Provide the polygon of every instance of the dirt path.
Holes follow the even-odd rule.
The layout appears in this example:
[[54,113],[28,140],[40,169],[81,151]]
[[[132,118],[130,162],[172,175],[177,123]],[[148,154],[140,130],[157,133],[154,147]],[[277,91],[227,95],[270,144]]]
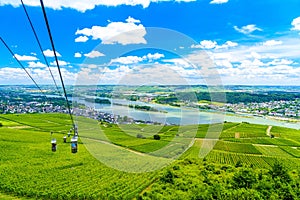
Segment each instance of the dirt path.
[[266,131],[266,135],[270,137],[271,136],[270,133],[272,126],[268,126],[267,130]]
[[143,153],[142,153],[129,148],[117,145],[114,144],[107,141],[100,140],[98,139],[94,139],[86,137],[83,137],[84,139],[91,140],[102,143],[108,145],[110,145],[117,148],[127,151],[131,152],[138,155],[143,156],[148,155]]

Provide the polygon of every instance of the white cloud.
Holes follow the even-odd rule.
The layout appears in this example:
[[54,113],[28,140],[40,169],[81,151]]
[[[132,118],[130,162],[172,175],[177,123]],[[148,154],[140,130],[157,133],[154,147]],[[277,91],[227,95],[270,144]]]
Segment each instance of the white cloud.
[[18,59],[20,61],[33,61],[38,60],[38,58],[34,56],[21,55],[15,54],[14,57]]
[[200,42],[200,44],[203,48],[208,49],[212,49],[216,47],[217,46],[217,42],[208,40],[204,40]]
[[194,44],[190,47],[193,48],[198,48],[211,49],[215,48],[217,46],[217,42],[215,41],[208,40],[204,40],[199,43],[201,44],[195,45]]
[[137,20],[129,16],[126,20],[126,23],[122,22],[110,22],[106,27],[98,26],[93,26],[90,28],[86,28],[79,30],[77,30],[75,34],[78,35],[82,35],[90,37],[94,40],[100,39],[101,40],[103,44],[114,44],[118,43],[123,45],[132,44],[146,44],[146,39],[145,41],[144,37],[146,34],[146,30],[144,26],[141,24],[139,24],[141,20]]
[[186,60],[179,58],[175,58],[171,59],[167,59],[163,60],[163,62],[168,63],[172,63],[172,64],[177,66],[180,67],[185,68],[189,68],[191,67],[191,63],[190,65]]
[[82,57],[82,54],[78,52],[77,51],[74,55],[75,58],[79,58]]
[[293,27],[292,26],[291,30],[295,30],[300,31],[300,17],[298,17],[294,19],[293,20],[291,24]]
[[264,41],[263,46],[270,46],[281,45],[282,43],[282,41],[278,40],[269,40],[265,42]]
[[141,23],[141,21],[133,18],[130,16],[125,20],[127,23]]
[[134,56],[127,56],[125,57],[121,57],[114,59],[111,60],[112,63],[129,64],[137,63],[143,61],[143,58],[142,57]]
[[229,1],[227,0],[213,0],[209,3],[212,4],[221,4],[226,3]]
[[226,49],[231,47],[235,47],[238,46],[238,43],[230,41],[225,42],[223,45],[220,45],[216,46],[216,49]]
[[[29,76],[24,75],[24,70],[20,68],[3,67],[5,68],[0,68],[0,84],[33,84],[32,80],[28,77]],[[27,68],[27,70],[38,84],[53,84],[53,81],[51,76],[48,70],[40,68]],[[76,77],[76,73],[72,72],[69,71],[64,68],[61,69],[65,84],[73,84]],[[55,77],[57,82],[59,82],[59,76],[58,72],[55,67],[50,67],[54,77]]]
[[[54,57],[54,51],[53,51],[49,49],[45,50],[43,52],[46,57]],[[57,57],[61,57],[61,54],[56,51],[56,53]]]
[[[44,3],[46,8],[51,8],[55,10],[60,10],[64,8],[67,8],[74,9],[80,12],[85,12],[85,11],[94,9],[97,6],[118,6],[122,5],[133,6],[141,6],[144,8],[150,7],[149,6],[151,2],[157,3],[160,2],[173,2],[174,0],[83,0],[85,1],[79,0],[74,0],[70,1],[62,0],[56,0],[54,1],[45,1]],[[13,7],[17,7],[21,5],[20,1],[16,0],[1,0],[0,2],[0,6],[8,5],[12,5]],[[24,4],[30,6],[40,6],[40,1],[38,0],[24,0]],[[175,0],[176,3],[177,2],[193,2],[197,0]]]
[[153,60],[157,60],[161,58],[165,57],[164,54],[157,53],[153,54],[149,53],[147,55],[143,56],[143,59]]
[[104,54],[98,51],[93,50],[93,51],[90,52],[83,55],[89,58],[95,58],[105,56]]
[[76,38],[75,37],[75,42],[86,42],[89,38],[86,36],[80,36]]
[[196,45],[192,43],[191,48],[195,48],[195,49],[199,48],[204,49],[228,49],[226,48],[234,47],[238,46],[238,43],[230,41],[226,41],[224,44],[220,45],[218,45],[216,41],[206,40],[204,40],[200,42],[201,43]]
[[137,56],[129,56],[116,58],[111,60],[111,63],[118,63],[127,65],[129,64],[133,64],[148,60],[148,62],[152,62],[152,61],[160,59],[165,57],[164,54],[158,53],[153,53],[155,54],[148,53],[148,54],[141,57]]
[[272,60],[272,61],[267,63],[268,66],[273,65],[290,65],[294,63],[293,61],[285,59],[276,59]]
[[234,29],[239,32],[245,34],[250,34],[255,31],[264,31],[260,28],[256,27],[256,25],[254,24],[251,24],[244,26],[240,28],[239,28],[236,26],[234,26]]
[[[65,66],[69,64],[71,64],[65,61],[59,60],[58,59],[58,64],[61,66]],[[56,66],[56,61],[54,61],[49,64],[55,66]]]
[[36,62],[30,61],[32,62],[28,62],[28,67],[31,68],[45,68],[46,66],[46,65],[40,62]]

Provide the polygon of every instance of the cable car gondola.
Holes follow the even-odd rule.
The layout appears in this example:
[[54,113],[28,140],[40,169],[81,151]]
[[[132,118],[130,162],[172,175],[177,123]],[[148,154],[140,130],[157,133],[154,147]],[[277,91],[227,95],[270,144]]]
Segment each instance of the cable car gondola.
[[78,149],[78,137],[75,136],[71,138],[71,152],[73,153],[77,153]]
[[52,148],[52,152],[56,152],[57,148],[57,146],[56,139],[52,139],[51,142]]

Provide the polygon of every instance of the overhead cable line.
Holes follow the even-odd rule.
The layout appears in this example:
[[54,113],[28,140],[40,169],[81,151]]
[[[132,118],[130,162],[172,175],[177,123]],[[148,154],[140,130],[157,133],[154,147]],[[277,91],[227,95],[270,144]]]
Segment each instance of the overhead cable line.
[[60,96],[60,94],[61,94],[59,90],[56,82],[53,75],[52,70],[51,72],[50,66],[43,51],[41,44],[39,40],[36,32],[33,25],[28,13],[25,6],[23,2],[23,0],[21,0],[22,5],[25,13],[30,24],[31,28],[33,32],[37,42],[40,50],[42,54],[49,71],[51,75],[53,81]]
[[39,86],[30,74],[19,60],[15,55],[14,53],[9,47],[3,39],[1,36],[0,39],[1,41],[8,50],[12,55],[18,63],[26,73],[33,82],[35,85],[40,91],[44,96],[47,100],[47,97]]
[[75,133],[75,125],[71,111],[70,105],[68,99],[67,94],[63,80],[62,74],[60,68],[57,56],[55,48],[54,43],[50,29],[50,26],[47,17],[44,5],[43,0],[40,0],[41,5],[44,17],[48,32],[50,40],[56,63],[60,77],[61,82],[63,89],[63,90],[67,105],[69,114],[71,119],[74,130],[74,135]]

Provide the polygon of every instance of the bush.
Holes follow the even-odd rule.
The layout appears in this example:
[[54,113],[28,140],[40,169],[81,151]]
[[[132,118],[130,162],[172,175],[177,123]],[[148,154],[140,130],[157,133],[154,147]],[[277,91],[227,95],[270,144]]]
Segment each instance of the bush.
[[156,140],[160,140],[161,137],[157,134],[152,137]]
[[3,125],[0,121],[0,127],[4,126]]
[[291,181],[291,178],[289,174],[288,173],[287,169],[285,169],[283,165],[277,162],[272,166],[271,172],[270,170],[270,174],[274,180],[275,179],[277,178],[281,180],[281,182],[287,183]]
[[234,174],[233,179],[234,183],[232,184],[236,187],[234,188],[252,188],[252,185],[256,183],[257,181],[256,175],[252,170],[248,169],[242,169],[242,170]]

